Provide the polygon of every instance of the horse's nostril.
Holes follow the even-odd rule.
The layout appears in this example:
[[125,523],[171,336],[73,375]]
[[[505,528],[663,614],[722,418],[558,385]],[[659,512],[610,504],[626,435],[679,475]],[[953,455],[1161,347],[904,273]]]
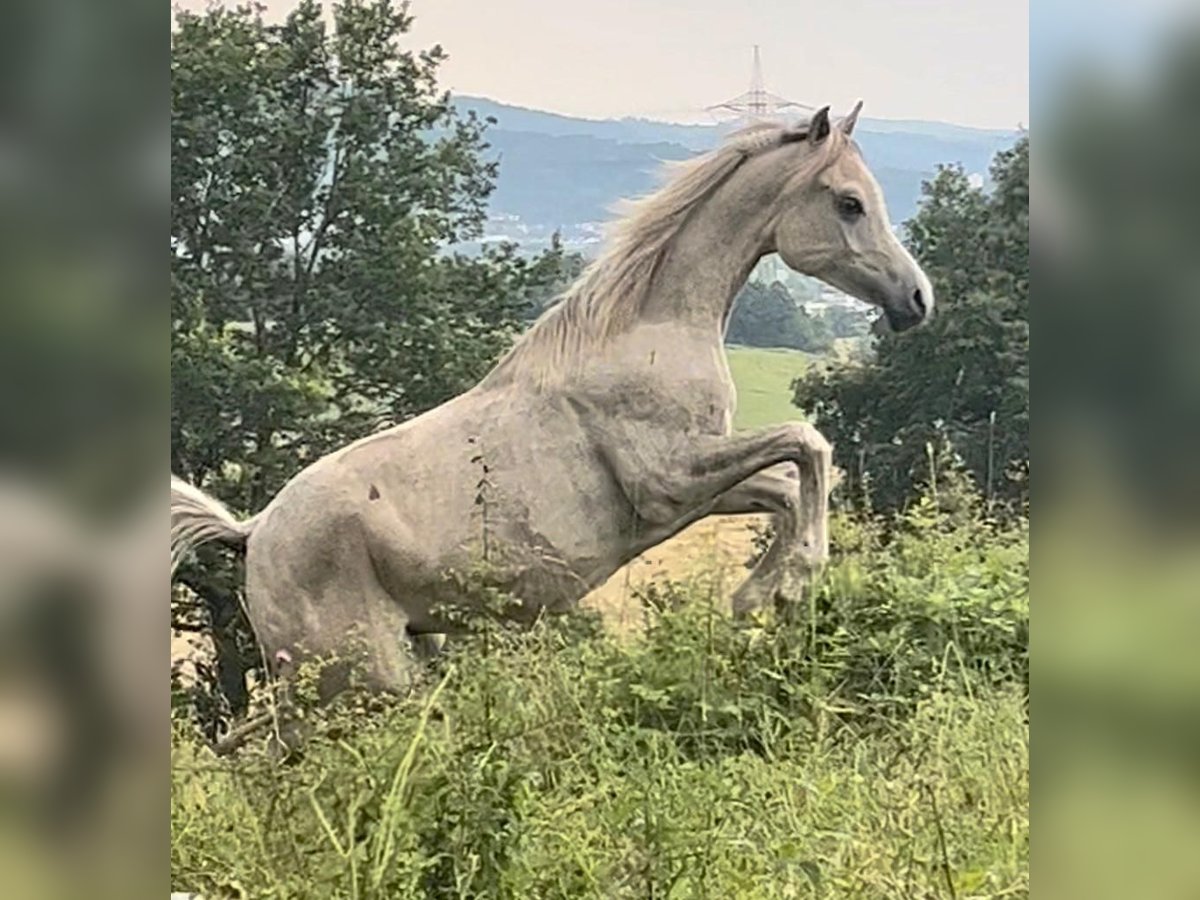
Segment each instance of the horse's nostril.
[[925,316],[927,310],[922,292],[920,288],[917,288],[912,295],[913,304],[916,310],[921,316]]

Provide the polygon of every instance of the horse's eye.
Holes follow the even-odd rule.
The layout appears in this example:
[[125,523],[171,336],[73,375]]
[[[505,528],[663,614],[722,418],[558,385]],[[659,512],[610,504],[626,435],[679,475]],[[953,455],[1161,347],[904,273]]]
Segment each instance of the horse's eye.
[[851,219],[860,217],[865,214],[865,209],[861,201],[856,197],[848,195],[844,195],[837,198],[837,207],[840,214],[845,217]]

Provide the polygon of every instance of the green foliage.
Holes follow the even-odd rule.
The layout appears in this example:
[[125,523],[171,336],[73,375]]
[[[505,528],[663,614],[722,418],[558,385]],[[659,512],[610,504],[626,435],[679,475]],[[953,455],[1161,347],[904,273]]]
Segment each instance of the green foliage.
[[[256,6],[177,13],[172,52],[172,420],[172,470],[243,512],[257,511],[293,475],[329,450],[428,409],[473,385],[512,341],[531,298],[560,281],[561,252],[530,260],[504,245],[472,259],[446,248],[479,234],[497,165],[483,161],[485,123],[473,115],[459,116],[435,86],[441,48],[416,53],[403,47],[411,21],[405,5],[382,0],[334,3],[331,28],[316,1],[302,0],[281,25],[267,24]],[[210,625],[235,606],[228,564],[209,551],[183,572],[183,581],[208,600]],[[180,595],[175,619],[190,615]]]
[[824,318],[811,316],[799,305],[785,286],[777,281],[768,286],[752,280],[745,285],[735,301],[726,334],[727,343],[758,347],[777,347],[819,352],[831,348],[833,336]]
[[527,293],[527,305],[521,315],[526,322],[535,320],[561,297],[563,293],[582,273],[587,263],[582,254],[564,250],[560,233],[556,232],[552,236],[550,248],[536,261],[531,280],[534,286]]
[[916,217],[908,223],[909,245],[933,282],[939,305],[931,322],[919,330],[881,339],[874,362],[811,372],[794,385],[795,403],[813,414],[816,423],[835,446],[836,463],[847,471],[851,497],[868,500],[878,508],[897,508],[912,499],[914,486],[927,471],[926,443],[948,440],[962,456],[968,471],[988,498],[1027,503],[1029,382],[1028,137],[997,157],[992,170],[994,188],[990,194],[971,186],[962,168],[944,167],[926,187],[926,197]]
[[424,689],[407,698],[357,698],[315,715],[316,733],[293,764],[280,768],[254,744],[232,759],[215,760],[179,716],[174,735],[172,886],[216,897],[816,897],[1019,896],[1027,892],[1027,531],[987,522],[977,501],[952,479],[926,485],[921,501],[889,525],[843,516],[835,521],[835,555],[802,622],[734,625],[710,584],[662,585],[647,593],[645,633],[626,643],[605,634],[591,614],[544,619],[531,629],[513,629],[485,613],[473,632],[451,641]]
[[441,48],[418,53],[400,47],[411,21],[404,9],[386,1],[335,4],[332,29],[328,31],[318,3],[303,0],[280,26],[267,25],[253,8],[178,14],[172,57],[173,468],[242,510],[257,507],[305,463],[340,443],[434,406],[473,383],[513,339],[526,291],[555,268],[520,259],[509,246],[475,259],[442,253],[442,248],[479,233],[497,166],[482,161],[484,122],[457,114],[434,84]]

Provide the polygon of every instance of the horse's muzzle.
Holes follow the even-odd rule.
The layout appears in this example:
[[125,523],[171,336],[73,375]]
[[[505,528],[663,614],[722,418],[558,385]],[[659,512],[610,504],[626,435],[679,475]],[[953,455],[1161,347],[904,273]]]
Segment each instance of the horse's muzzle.
[[928,304],[922,289],[917,288],[905,300],[898,302],[892,302],[885,305],[884,312],[889,328],[894,332],[902,332],[922,323],[927,318],[929,310]]

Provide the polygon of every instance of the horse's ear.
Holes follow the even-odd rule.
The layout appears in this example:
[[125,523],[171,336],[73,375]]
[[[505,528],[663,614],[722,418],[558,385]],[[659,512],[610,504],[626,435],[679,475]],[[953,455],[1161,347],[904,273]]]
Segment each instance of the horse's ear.
[[845,135],[850,136],[852,133],[863,105],[863,101],[859,99],[849,114],[839,121],[838,127]]
[[820,142],[827,138],[830,133],[829,113],[830,107],[827,105],[817,111],[812,117],[808,125],[808,138],[809,142],[815,144]]

